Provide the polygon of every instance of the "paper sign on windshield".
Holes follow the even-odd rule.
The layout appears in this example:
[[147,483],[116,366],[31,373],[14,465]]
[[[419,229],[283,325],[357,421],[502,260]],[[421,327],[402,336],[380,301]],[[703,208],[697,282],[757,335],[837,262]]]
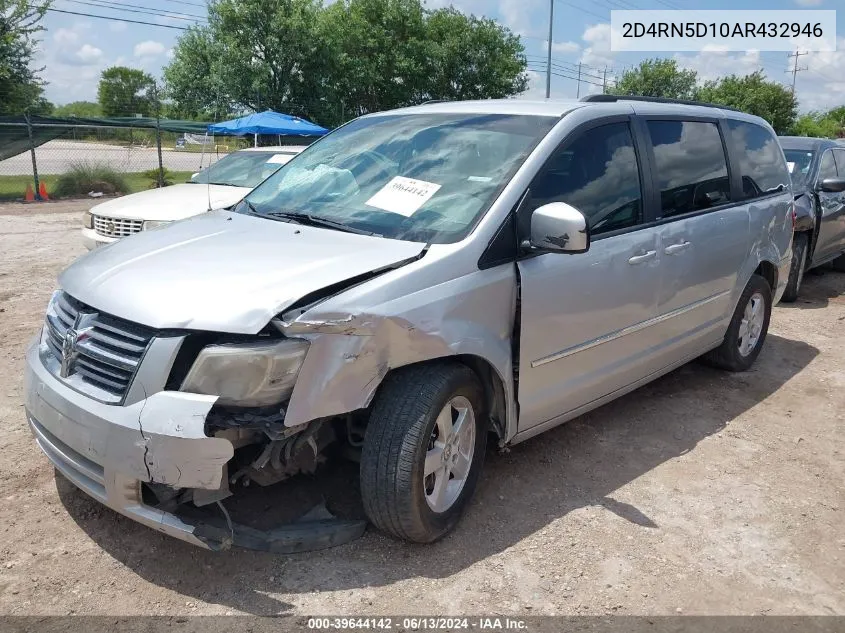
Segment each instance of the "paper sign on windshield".
[[275,154],[269,158],[266,162],[268,164],[278,164],[283,165],[290,161],[293,157],[293,155],[287,154]]
[[408,217],[412,215],[440,189],[441,185],[419,180],[396,176],[389,183],[369,199],[365,204],[387,211]]
[[789,172],[791,173],[794,172],[795,166],[795,162],[787,162]]

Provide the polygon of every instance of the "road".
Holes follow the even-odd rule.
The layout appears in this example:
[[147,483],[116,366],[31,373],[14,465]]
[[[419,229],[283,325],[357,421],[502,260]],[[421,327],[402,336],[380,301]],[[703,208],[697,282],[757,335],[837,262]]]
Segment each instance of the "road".
[[[57,476],[29,434],[22,404],[24,346],[39,328],[57,273],[84,252],[79,235],[79,216],[89,201],[0,206],[0,502],[0,614],[203,615],[247,614],[328,615],[593,615],[616,614],[659,615],[696,614],[845,615],[845,345],[845,274],[807,275],[799,303],[776,308],[763,350],[752,371],[731,375],[694,362],[604,407],[500,454],[490,449],[474,501],[456,530],[434,545],[416,546],[398,542],[371,530],[353,543],[320,552],[287,556],[240,550],[217,553],[200,550],[143,527],[99,505]],[[287,505],[290,491],[321,486],[332,508],[356,500],[354,464],[338,490],[326,485],[329,473],[294,479],[266,490],[266,512]]]
[[[59,140],[52,140],[36,149],[36,158],[39,174],[63,174],[75,163],[103,163],[123,172],[138,172],[158,168],[158,158],[155,146],[148,148],[132,147],[90,142]],[[202,154],[163,148],[162,161],[165,168],[172,171],[199,171],[202,159],[202,166],[207,166],[225,153],[216,154],[212,153]],[[0,176],[32,174],[32,164],[30,152],[25,152],[0,162]]]

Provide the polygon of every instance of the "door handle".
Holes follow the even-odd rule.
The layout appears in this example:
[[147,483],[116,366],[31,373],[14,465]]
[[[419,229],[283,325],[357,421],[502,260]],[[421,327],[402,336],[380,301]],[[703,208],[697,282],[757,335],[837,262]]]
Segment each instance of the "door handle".
[[643,254],[634,256],[628,259],[628,263],[632,265],[636,265],[650,260],[656,257],[657,251],[653,250],[649,250]]
[[692,244],[688,241],[683,241],[683,242],[676,244],[671,245],[665,248],[664,252],[668,255],[672,255],[681,252],[690,246]]

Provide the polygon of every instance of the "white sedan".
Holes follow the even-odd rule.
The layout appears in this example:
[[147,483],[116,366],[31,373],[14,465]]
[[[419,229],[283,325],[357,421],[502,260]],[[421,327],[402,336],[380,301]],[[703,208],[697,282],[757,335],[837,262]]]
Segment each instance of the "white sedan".
[[305,146],[285,146],[251,148],[231,153],[201,172],[193,176],[190,182],[145,191],[117,198],[92,207],[83,217],[82,235],[85,246],[90,250],[137,232],[196,215],[214,209],[227,207],[238,202],[256,186],[305,149]]

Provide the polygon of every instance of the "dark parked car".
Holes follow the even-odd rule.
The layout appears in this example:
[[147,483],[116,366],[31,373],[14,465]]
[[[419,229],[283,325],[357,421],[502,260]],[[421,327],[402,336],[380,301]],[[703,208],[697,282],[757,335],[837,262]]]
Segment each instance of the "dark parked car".
[[793,243],[793,258],[787,287],[782,298],[786,302],[796,301],[805,271],[831,262],[835,270],[845,272],[845,190],[845,146],[832,140],[802,137],[779,137],[791,174],[795,199],[796,222]]

